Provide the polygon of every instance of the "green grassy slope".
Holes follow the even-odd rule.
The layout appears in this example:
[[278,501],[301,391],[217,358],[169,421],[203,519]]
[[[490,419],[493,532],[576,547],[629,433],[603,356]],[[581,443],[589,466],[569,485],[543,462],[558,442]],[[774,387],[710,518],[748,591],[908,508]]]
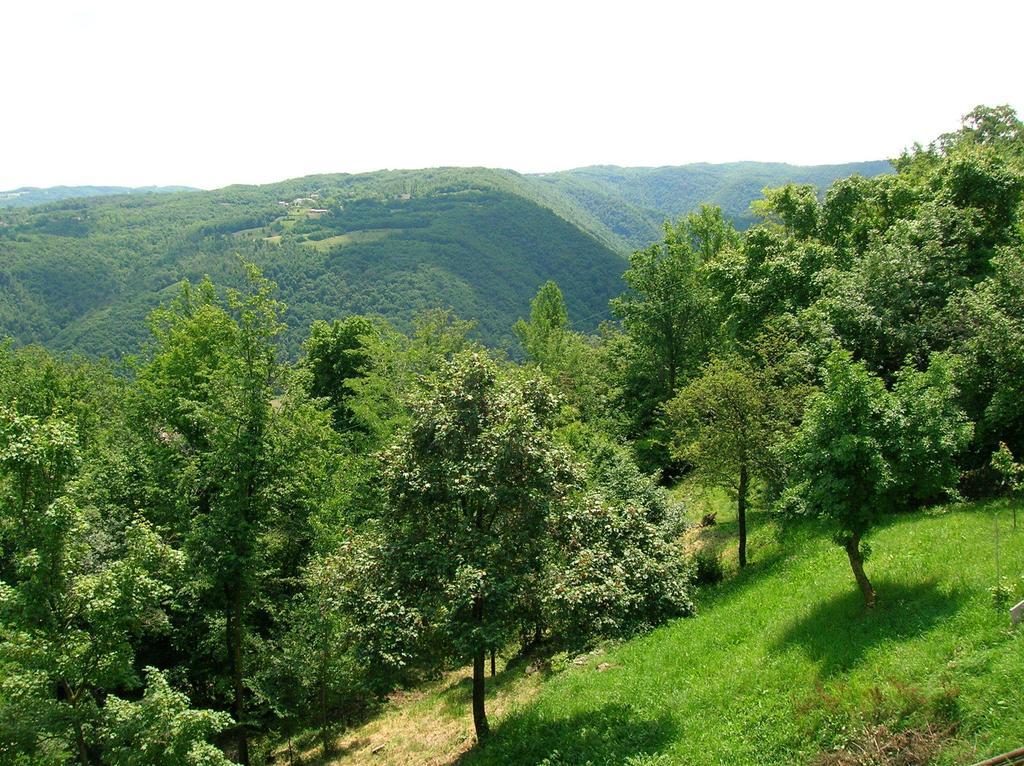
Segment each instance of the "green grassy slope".
[[[864,614],[845,557],[814,524],[784,534],[761,515],[753,519],[752,565],[741,575],[703,593],[697,618],[680,620],[550,679],[535,699],[502,718],[491,741],[461,758],[466,766],[498,764],[644,764],[769,764],[808,763],[819,753],[849,745],[863,728],[883,724],[894,730],[931,726],[942,735],[938,763],[968,763],[1024,744],[1024,714],[1019,677],[1024,664],[1024,630],[1011,631],[1007,612],[995,610],[989,588],[994,583],[993,530],[995,504],[978,504],[895,517],[870,538],[874,550],[867,567],[879,591],[879,606],[873,614]],[[1001,510],[1003,572],[1015,578],[1018,594],[1024,584],[1024,531],[1011,533],[1009,511]]]
[[535,176],[540,181],[559,191],[596,219],[629,249],[642,247],[659,237],[662,222],[696,210],[702,202],[717,205],[742,228],[754,222],[749,210],[750,201],[760,198],[762,189],[791,182],[812,184],[823,190],[835,180],[854,174],[872,176],[893,171],[887,160],[819,166],[798,166],[781,163],[744,162],[717,164],[698,163],[680,166],[627,168],[612,166],[595,166]]

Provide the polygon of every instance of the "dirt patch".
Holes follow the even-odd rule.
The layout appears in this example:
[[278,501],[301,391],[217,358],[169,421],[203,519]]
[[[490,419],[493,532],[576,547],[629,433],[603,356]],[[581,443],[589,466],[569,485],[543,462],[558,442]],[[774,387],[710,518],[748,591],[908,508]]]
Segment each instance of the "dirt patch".
[[934,761],[956,729],[951,725],[930,724],[922,727],[893,732],[886,725],[870,726],[855,736],[845,747],[822,754],[812,761],[812,766],[926,766]]

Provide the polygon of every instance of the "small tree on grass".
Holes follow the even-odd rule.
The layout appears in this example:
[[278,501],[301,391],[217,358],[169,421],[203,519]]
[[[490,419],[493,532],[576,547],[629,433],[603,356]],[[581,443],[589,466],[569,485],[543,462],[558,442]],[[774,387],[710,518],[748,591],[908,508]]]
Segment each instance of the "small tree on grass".
[[515,624],[515,606],[542,570],[548,508],[561,500],[569,462],[553,443],[549,427],[556,402],[542,383],[535,379],[520,380],[503,373],[483,353],[460,354],[445,367],[432,389],[413,404],[412,423],[384,455],[384,474],[390,514],[385,519],[388,565],[398,592],[419,611],[428,646],[441,647],[451,657],[473,660],[472,709],[478,739],[489,733],[484,703],[485,658],[487,649],[505,642]]
[[750,480],[771,470],[775,460],[772,448],[786,431],[790,420],[782,395],[765,375],[744,359],[733,357],[712,361],[666,405],[666,416],[675,433],[674,450],[677,456],[691,464],[705,483],[730,489],[736,493],[739,533],[739,567],[746,566],[747,512]]
[[[999,448],[993,452],[990,463],[998,478],[1000,490],[1005,494],[1012,495],[1017,491],[1021,483],[1021,478],[1024,473],[1024,467],[1014,461],[1013,454],[1004,442],[1000,442]],[[1017,529],[1017,512],[1016,505],[1013,505],[1013,528]]]
[[782,502],[829,520],[835,527],[835,541],[844,547],[867,608],[875,606],[876,594],[864,570],[865,551],[861,540],[885,513],[916,503],[934,499],[954,488],[959,474],[954,459],[970,439],[972,428],[958,408],[950,366],[943,357],[933,357],[929,369],[922,373],[907,367],[899,372],[892,391],[845,351],[836,351],[825,361],[823,390],[810,401],[802,426],[790,445],[790,483]]

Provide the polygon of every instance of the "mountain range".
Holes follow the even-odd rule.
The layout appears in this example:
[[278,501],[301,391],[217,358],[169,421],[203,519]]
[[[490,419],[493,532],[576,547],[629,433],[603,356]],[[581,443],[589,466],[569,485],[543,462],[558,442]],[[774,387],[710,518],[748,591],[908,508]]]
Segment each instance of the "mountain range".
[[[661,223],[695,209],[703,202],[717,204],[741,228],[755,222],[748,206],[765,188],[790,182],[811,183],[823,190],[835,179],[857,173],[868,176],[892,171],[888,161],[805,167],[773,163],[746,162],[653,168],[590,167],[533,176],[489,168],[441,168],[311,176],[272,184],[202,191],[183,188],[61,187],[0,192],[0,337],[9,336],[17,343],[39,343],[57,350],[116,357],[137,351],[147,336],[145,317],[152,308],[170,297],[184,279],[197,280],[208,273],[218,284],[231,285],[241,278],[237,255],[256,263],[279,284],[288,312],[287,350],[295,354],[311,320],[357,313],[383,315],[405,328],[419,311],[442,306],[477,322],[477,336],[490,345],[512,347],[511,324],[527,312],[530,299],[543,282],[553,278],[563,289],[572,322],[587,331],[608,317],[608,299],[621,292],[627,254],[660,238]],[[26,200],[57,200],[29,207]]]

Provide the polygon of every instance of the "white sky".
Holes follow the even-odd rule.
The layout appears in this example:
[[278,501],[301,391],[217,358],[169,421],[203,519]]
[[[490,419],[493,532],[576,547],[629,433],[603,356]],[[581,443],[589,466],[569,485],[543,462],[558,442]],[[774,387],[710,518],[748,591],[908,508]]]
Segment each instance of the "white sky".
[[0,0],[0,189],[61,184],[184,184],[204,187],[273,181],[313,173],[447,165],[488,165],[540,172],[592,164],[657,165],[754,159],[808,164],[884,158],[957,126],[961,115],[977,104],[1011,104],[1024,113],[1024,69],[1020,53],[1024,2],[857,1],[761,2],[531,1],[421,2],[236,2],[175,0],[117,2]]

